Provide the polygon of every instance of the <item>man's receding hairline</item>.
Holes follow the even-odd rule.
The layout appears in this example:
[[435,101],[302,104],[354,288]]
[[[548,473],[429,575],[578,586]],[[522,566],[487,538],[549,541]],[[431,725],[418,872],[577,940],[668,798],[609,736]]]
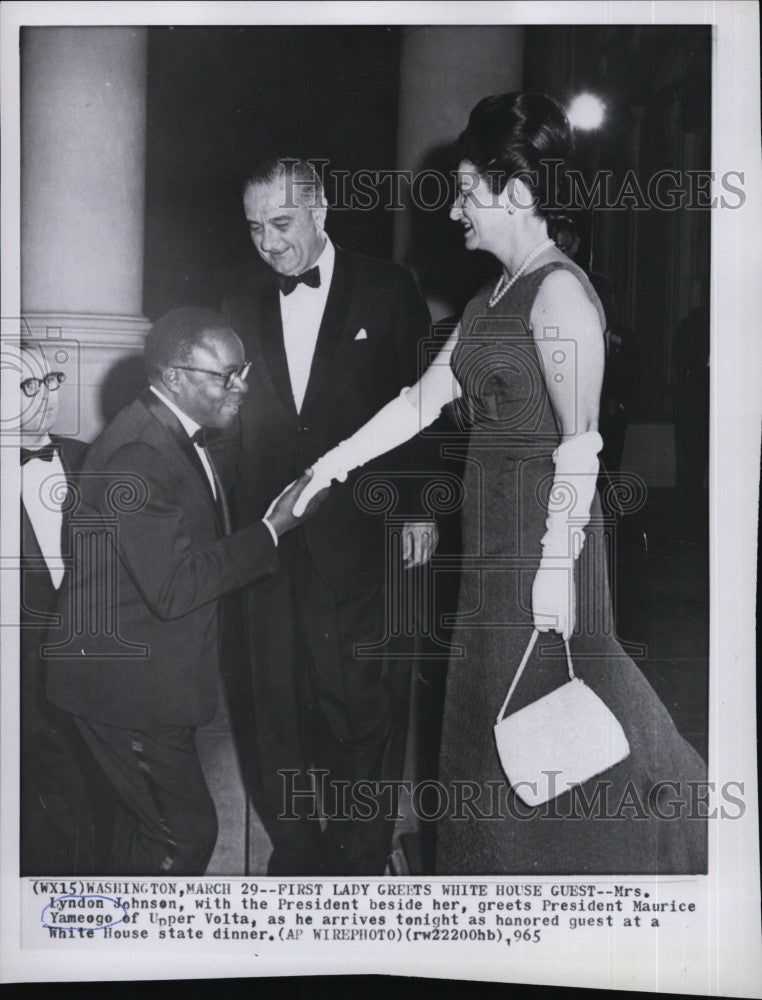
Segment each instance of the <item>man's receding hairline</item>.
[[[292,180],[291,190],[295,196],[295,202],[298,206],[310,209],[324,207],[325,191],[319,174],[312,167],[313,175],[305,180],[294,176],[297,168],[292,160],[288,160],[287,163],[279,163],[276,171],[269,179],[263,178],[253,178],[246,181],[243,191],[244,199],[252,188],[265,188],[281,181],[285,182],[287,178],[287,173],[291,172]],[[309,198],[307,194],[309,188],[315,197]],[[306,163],[309,161],[297,161],[301,163]]]
[[[285,204],[281,207],[285,210],[294,206],[301,207],[314,207],[307,199],[306,192],[300,189],[310,186],[312,182],[304,182],[296,181],[292,187],[292,192],[294,196],[293,204]],[[248,182],[244,190],[244,197],[254,188],[264,189],[273,185],[281,181],[285,181],[285,172],[268,180],[253,180]]]

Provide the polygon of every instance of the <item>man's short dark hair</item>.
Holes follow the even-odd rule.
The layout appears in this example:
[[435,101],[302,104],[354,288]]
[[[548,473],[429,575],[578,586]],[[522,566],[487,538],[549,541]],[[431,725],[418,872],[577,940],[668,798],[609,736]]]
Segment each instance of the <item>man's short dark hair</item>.
[[287,189],[287,197],[292,196],[294,205],[305,205],[310,208],[316,208],[325,205],[324,188],[320,176],[309,161],[286,155],[281,156],[269,155],[261,160],[247,176],[241,189],[244,196],[250,185],[267,184],[284,175],[290,183]]
[[211,309],[199,307],[178,307],[160,317],[154,324],[146,339],[144,347],[144,359],[146,370],[149,376],[159,373],[173,365],[187,362],[194,346],[203,345],[207,332],[230,329],[229,325],[220,314]]

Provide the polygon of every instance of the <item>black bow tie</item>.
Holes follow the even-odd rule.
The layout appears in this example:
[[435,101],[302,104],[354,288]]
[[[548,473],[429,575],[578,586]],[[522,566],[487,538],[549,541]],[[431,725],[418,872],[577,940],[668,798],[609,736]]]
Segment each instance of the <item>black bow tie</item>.
[[321,283],[319,267],[316,265],[301,274],[295,276],[278,274],[277,279],[281,292],[286,296],[292,293],[299,283],[303,283],[312,288],[319,288]]
[[46,462],[50,462],[58,453],[59,446],[53,443],[49,443],[40,449],[36,450],[27,449],[22,447],[20,450],[20,461],[22,466],[34,459],[39,459]]

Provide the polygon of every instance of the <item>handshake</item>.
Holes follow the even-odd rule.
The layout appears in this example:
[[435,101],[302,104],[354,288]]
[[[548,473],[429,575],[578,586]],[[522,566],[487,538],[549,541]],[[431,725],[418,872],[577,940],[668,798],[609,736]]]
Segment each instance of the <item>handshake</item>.
[[308,519],[321,503],[329,489],[328,485],[321,486],[313,481],[313,469],[309,469],[285,488],[273,501],[265,514],[264,519],[273,529],[279,537]]
[[[307,520],[323,500],[329,489],[332,481],[344,482],[347,478],[346,463],[338,462],[336,456],[341,446],[321,458],[297,480],[286,487],[270,506],[264,519],[279,536]],[[429,520],[405,522],[403,533],[403,564],[406,570],[423,565],[431,558],[437,546],[438,534],[435,522]]]

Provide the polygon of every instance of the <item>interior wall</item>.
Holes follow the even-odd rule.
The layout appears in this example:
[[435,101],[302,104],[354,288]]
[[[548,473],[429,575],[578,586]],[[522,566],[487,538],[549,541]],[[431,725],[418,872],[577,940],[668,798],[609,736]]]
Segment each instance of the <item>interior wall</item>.
[[[391,169],[395,166],[399,69],[399,30],[393,27],[257,27],[235,28],[149,28],[145,279],[143,312],[153,319],[176,304],[218,305],[259,262],[245,226],[240,197],[240,185],[254,161],[267,150],[330,161],[330,170]],[[327,231],[343,247],[387,258],[392,257],[393,216],[380,207],[364,211],[331,211]]]
[[[525,87],[546,92],[566,105],[575,94],[590,90],[607,104],[603,127],[587,134],[578,133],[577,164],[591,182],[595,171],[611,171],[611,188],[617,195],[628,171],[633,171],[643,191],[658,170],[679,170],[685,183],[688,171],[711,169],[711,29],[707,26],[600,26],[526,28]],[[591,269],[605,277],[612,294],[608,307],[624,338],[629,391],[628,407],[631,419],[649,421],[671,420],[685,365],[684,351],[695,348],[681,343],[688,317],[694,340],[704,338],[704,360],[708,359],[708,299],[710,264],[710,210],[684,207],[672,211],[652,206],[643,211],[631,200],[626,207],[580,214],[576,220],[582,236],[577,262]]]

